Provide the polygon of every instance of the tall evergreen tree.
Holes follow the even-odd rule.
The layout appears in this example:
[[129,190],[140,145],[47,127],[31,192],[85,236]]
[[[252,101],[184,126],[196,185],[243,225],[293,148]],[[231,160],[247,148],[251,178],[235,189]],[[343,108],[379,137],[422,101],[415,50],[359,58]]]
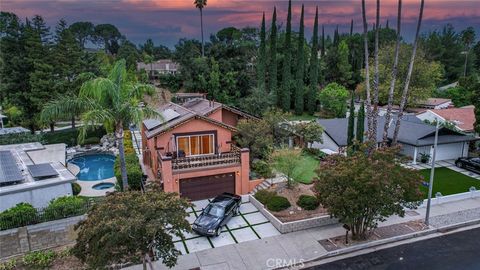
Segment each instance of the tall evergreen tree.
[[355,119],[354,100],[354,93],[352,92],[349,111],[348,125],[347,132],[347,145],[350,146],[353,144],[353,141],[355,137],[354,131]]
[[363,143],[364,139],[364,134],[365,130],[364,125],[365,127],[365,106],[363,101],[362,100],[360,108],[358,112],[357,123],[356,135],[356,139],[359,143]]
[[282,82],[280,94],[278,97],[279,99],[279,106],[285,111],[289,111],[291,104],[291,93],[292,85],[291,62],[292,58],[291,53],[291,9],[291,0],[289,0],[288,9],[286,30],[285,37],[285,41],[283,51],[284,57],[282,77]]
[[310,114],[312,114],[315,112],[316,100],[318,85],[319,68],[318,53],[318,5],[316,8],[316,12],[313,30],[312,45],[311,49],[310,68],[310,85],[307,97],[306,99],[307,109]]
[[261,28],[260,33],[260,45],[257,63],[257,87],[261,90],[265,91],[266,89],[266,76],[265,72],[266,64],[266,49],[265,38],[266,34],[265,25],[265,13],[263,13]]
[[321,47],[322,53],[322,57],[325,56],[326,52],[325,54],[325,35],[324,26],[322,23],[322,40]]
[[277,36],[276,13],[276,7],[274,7],[274,12],[273,12],[271,28],[270,39],[270,59],[269,66],[270,64],[269,77],[269,93],[273,98],[273,99],[276,104],[277,89]]
[[297,64],[296,81],[294,97],[295,102],[294,106],[296,114],[302,114],[304,110],[304,51],[304,7],[302,4],[302,8],[300,22],[300,26],[297,47]]

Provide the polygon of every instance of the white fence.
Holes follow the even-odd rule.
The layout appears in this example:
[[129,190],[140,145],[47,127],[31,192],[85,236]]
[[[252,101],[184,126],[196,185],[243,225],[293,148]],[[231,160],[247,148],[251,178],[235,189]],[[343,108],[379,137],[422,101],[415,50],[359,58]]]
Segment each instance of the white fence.
[[[432,198],[431,203],[433,205],[437,205],[449,202],[459,201],[462,200],[476,198],[480,198],[480,190],[476,190],[475,188],[471,188],[470,191],[462,193],[455,194],[443,196],[440,194],[432,194]],[[420,204],[419,208],[427,207],[427,199],[425,199],[421,205]]]

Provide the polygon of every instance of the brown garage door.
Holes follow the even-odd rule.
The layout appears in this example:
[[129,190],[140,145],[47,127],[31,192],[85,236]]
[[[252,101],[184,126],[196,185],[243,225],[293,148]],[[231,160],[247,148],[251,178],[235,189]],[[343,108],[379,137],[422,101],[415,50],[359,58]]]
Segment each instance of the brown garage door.
[[229,173],[227,174],[221,174],[217,175],[200,177],[192,178],[180,179],[180,193],[181,197],[186,197],[192,200],[199,200],[208,198],[212,198],[224,192],[235,193],[235,180],[234,173]]

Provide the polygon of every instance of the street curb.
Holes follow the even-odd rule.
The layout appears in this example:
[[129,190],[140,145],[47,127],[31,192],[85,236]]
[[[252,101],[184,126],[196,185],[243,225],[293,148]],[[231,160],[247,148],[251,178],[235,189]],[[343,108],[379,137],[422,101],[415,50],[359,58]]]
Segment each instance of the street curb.
[[[392,243],[424,236],[436,233],[444,233],[460,228],[480,224],[480,218],[472,220],[448,225],[436,228],[433,228],[418,232],[402,235],[380,240],[365,243],[333,251],[331,251],[312,259],[306,260],[303,263],[305,264],[314,262],[333,257],[355,252],[360,250],[379,246]],[[274,268],[277,269],[296,269],[291,267],[283,267],[281,268]]]

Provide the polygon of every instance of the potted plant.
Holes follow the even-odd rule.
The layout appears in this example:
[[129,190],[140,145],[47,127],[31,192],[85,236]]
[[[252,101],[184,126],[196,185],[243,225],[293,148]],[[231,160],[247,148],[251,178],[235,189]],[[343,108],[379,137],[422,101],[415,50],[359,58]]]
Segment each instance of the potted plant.
[[420,155],[420,161],[423,163],[428,163],[430,159],[430,154],[422,153]]

